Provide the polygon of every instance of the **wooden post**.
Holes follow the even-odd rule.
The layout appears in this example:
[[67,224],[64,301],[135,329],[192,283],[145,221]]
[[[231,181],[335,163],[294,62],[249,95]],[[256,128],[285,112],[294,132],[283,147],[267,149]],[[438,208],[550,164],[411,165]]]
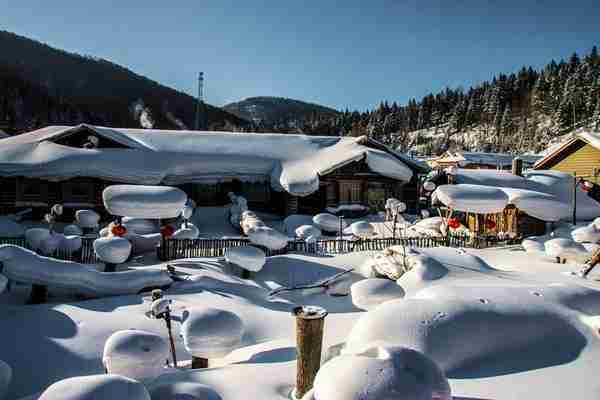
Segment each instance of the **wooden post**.
[[300,399],[312,388],[315,377],[320,367],[323,335],[324,319],[327,315],[327,311],[323,308],[316,306],[300,306],[293,309],[292,315],[296,317],[297,362],[296,385],[294,393],[295,398]]
[[523,176],[523,161],[521,158],[517,157],[512,160],[512,174],[519,176]]
[[29,299],[26,304],[42,304],[47,301],[48,293],[48,287],[44,285],[33,284],[31,290]]
[[208,368],[209,364],[208,359],[199,357],[192,356],[191,370],[192,369]]

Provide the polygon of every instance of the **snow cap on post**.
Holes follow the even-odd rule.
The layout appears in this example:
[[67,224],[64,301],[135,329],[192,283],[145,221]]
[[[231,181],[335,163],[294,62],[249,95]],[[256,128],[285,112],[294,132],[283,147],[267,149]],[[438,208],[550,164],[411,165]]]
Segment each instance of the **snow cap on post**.
[[174,187],[162,186],[122,185],[113,185],[106,188],[103,193],[103,202],[105,207],[110,214],[117,216],[127,216],[137,218],[142,218],[165,219],[178,217],[187,200],[187,194],[180,189]]
[[48,387],[37,400],[115,400],[119,399],[136,400],[151,400],[150,396],[144,385],[134,380],[118,375],[102,374],[104,375],[96,375],[68,378],[57,382]]

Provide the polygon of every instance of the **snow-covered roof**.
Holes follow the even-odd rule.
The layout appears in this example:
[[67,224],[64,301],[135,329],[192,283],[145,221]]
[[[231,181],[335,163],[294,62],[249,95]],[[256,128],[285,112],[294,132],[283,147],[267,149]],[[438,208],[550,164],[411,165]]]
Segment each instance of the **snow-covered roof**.
[[[60,180],[78,176],[88,176],[127,183],[148,184],[175,184],[191,182],[213,182],[234,178],[246,181],[270,181],[275,190],[285,190],[294,195],[308,195],[318,189],[320,175],[326,174],[351,162],[364,159],[371,170],[384,176],[406,182],[411,179],[415,165],[379,143],[365,137],[336,137],[278,134],[264,134],[111,128],[86,125],[72,126],[52,126],[2,140],[0,147],[0,176],[25,176],[53,180]],[[87,130],[127,147],[88,149],[65,146],[51,141],[78,130]]]
[[[464,167],[473,164],[479,164],[492,165],[502,167],[510,166],[513,160],[516,156],[511,154],[503,153],[470,152],[466,151],[451,152],[449,151],[432,161],[447,163],[457,163],[458,166]],[[541,157],[536,155],[519,155],[518,157],[523,160],[524,163],[532,165]]]
[[[452,189],[451,199],[443,196],[436,197],[445,204],[469,195],[471,200],[467,207],[463,207],[459,210],[480,213],[482,207],[486,207],[490,201],[482,190],[479,202],[473,202],[472,198],[477,197],[477,192],[474,188],[492,187],[505,193],[508,197],[508,203],[513,205],[530,215],[546,221],[566,220],[572,217],[573,177],[567,173],[548,170],[537,170],[528,172],[526,177],[517,176],[505,171],[489,170],[476,170],[452,168],[451,172],[457,185]],[[578,187],[576,196],[577,202],[577,218],[581,220],[592,220],[600,215],[600,203],[589,197],[582,189]],[[436,191],[448,192],[442,184]]]

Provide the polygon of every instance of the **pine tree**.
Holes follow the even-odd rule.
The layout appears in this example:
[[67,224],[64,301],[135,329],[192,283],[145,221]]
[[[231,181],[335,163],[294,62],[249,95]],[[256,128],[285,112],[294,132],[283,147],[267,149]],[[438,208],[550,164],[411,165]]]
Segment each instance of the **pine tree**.
[[592,117],[592,121],[593,125],[592,125],[595,130],[600,130],[600,97],[597,101],[595,109]]

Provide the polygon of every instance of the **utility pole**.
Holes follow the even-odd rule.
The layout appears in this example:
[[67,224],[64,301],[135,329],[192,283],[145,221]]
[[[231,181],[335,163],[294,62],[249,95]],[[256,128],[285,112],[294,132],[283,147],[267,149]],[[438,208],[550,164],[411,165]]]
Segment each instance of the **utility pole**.
[[203,95],[203,91],[204,79],[203,72],[199,72],[198,81],[198,93],[196,109],[195,124],[195,130],[200,130],[201,128],[201,120],[204,109]]

